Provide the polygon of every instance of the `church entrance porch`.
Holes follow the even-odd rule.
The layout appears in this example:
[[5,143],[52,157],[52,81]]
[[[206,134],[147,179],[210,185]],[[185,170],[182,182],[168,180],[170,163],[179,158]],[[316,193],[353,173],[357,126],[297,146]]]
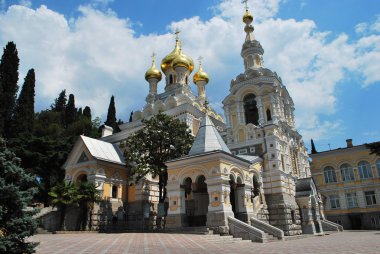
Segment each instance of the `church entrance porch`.
[[196,182],[192,184],[192,179],[189,177],[184,180],[184,184],[180,187],[185,190],[181,192],[185,196],[183,197],[185,201],[185,218],[184,222],[185,222],[183,226],[195,227],[202,226],[206,226],[208,207],[209,203],[209,199],[207,189],[207,185],[205,182],[206,179],[204,175],[201,175],[196,178]]

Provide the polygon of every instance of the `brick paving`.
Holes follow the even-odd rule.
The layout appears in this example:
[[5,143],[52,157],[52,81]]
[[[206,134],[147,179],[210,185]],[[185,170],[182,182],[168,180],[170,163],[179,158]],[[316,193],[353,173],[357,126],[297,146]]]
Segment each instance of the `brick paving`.
[[37,253],[42,254],[48,253],[55,254],[85,254],[89,253],[112,254],[153,254],[205,253],[209,254],[218,253],[234,253],[238,254],[242,253],[269,254],[273,253],[290,254],[298,253],[307,254],[311,254],[315,253],[322,254],[355,254],[359,253],[372,254],[380,254],[380,231],[347,231],[339,233],[334,233],[330,235],[320,236],[316,236],[295,240],[276,242],[262,243],[253,243],[248,241],[228,242],[214,242],[205,236],[188,234],[148,233],[132,233],[110,234],[85,233],[75,234],[42,234],[33,236],[30,241],[39,241],[40,245],[37,248]]

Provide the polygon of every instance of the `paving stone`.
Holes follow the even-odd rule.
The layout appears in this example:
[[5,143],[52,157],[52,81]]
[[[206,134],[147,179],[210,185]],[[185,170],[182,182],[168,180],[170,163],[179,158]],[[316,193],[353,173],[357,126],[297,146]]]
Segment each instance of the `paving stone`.
[[291,254],[295,253],[310,254],[348,254],[352,253],[361,254],[371,254],[380,253],[379,231],[345,231],[323,236],[313,236],[305,238],[287,241],[280,241],[264,243],[253,243],[249,241],[240,241],[236,239],[232,241],[214,241],[212,237],[202,235],[184,234],[154,233],[88,234],[84,233],[78,234],[41,234],[31,237],[30,241],[37,241],[41,243],[37,248],[37,254],[84,254],[89,253],[116,254],[140,254],[157,253],[170,254],[185,253],[189,254],[202,253],[212,254],[221,253],[234,253],[238,254],[243,253],[267,254],[274,253]]

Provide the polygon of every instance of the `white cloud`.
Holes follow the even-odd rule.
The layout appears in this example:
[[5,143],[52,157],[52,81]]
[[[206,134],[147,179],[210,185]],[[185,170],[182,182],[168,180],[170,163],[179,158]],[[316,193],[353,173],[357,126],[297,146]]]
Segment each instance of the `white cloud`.
[[[37,100],[41,109],[49,105],[62,89],[75,94],[77,106],[89,105],[96,115],[106,114],[110,95],[115,94],[118,116],[127,119],[131,110],[136,110],[142,107],[149,87],[144,79],[144,73],[150,66],[150,54],[156,52],[158,61],[171,51],[174,45],[174,36],[169,33],[137,36],[132,28],[132,21],[118,18],[114,11],[99,9],[91,5],[79,7],[81,15],[68,21],[64,16],[43,6],[34,10],[23,6],[12,6],[4,13],[0,15],[0,42],[2,46],[11,39],[17,43],[21,61],[20,81],[29,68],[35,68],[37,77]],[[380,81],[380,37],[367,32],[357,41],[352,42],[345,33],[335,36],[319,30],[313,20],[288,20],[276,19],[281,0],[267,0],[255,2],[251,10],[255,17],[255,35],[265,49],[265,66],[275,71],[281,76],[295,103],[296,108],[297,124],[305,138],[313,137],[317,139],[338,131],[341,127],[339,120],[335,122],[321,121],[319,116],[333,114],[336,110],[335,86],[344,80],[347,71],[355,71],[362,74],[365,86]],[[243,71],[243,62],[240,56],[241,47],[245,35],[243,31],[244,25],[241,20],[243,10],[240,0],[225,0],[215,7],[216,15],[211,19],[204,21],[197,17],[177,21],[167,25],[170,31],[180,28],[184,52],[195,59],[200,55],[204,57],[203,67],[210,74],[211,80],[207,88],[207,93],[212,105],[217,105],[220,112],[220,103],[228,93],[230,80]],[[92,3],[108,4],[112,1],[97,0]],[[163,80],[158,89],[163,90]],[[373,23],[370,27],[377,28]]]
[[32,1],[30,0],[19,0],[19,5],[26,6],[24,7],[29,7],[29,9],[32,5]]

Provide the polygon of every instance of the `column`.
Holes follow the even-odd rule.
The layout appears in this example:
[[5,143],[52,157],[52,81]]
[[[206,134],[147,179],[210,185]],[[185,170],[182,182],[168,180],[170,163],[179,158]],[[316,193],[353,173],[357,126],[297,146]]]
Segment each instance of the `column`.
[[256,99],[257,105],[259,117],[259,121],[258,121],[260,126],[262,126],[263,125],[265,121],[264,120],[263,107],[262,102],[262,98],[263,97],[260,96],[256,97]]
[[270,96],[271,100],[271,104],[272,116],[272,122],[276,124],[278,121],[278,113],[279,115],[278,108],[276,102],[275,96],[272,93]]

